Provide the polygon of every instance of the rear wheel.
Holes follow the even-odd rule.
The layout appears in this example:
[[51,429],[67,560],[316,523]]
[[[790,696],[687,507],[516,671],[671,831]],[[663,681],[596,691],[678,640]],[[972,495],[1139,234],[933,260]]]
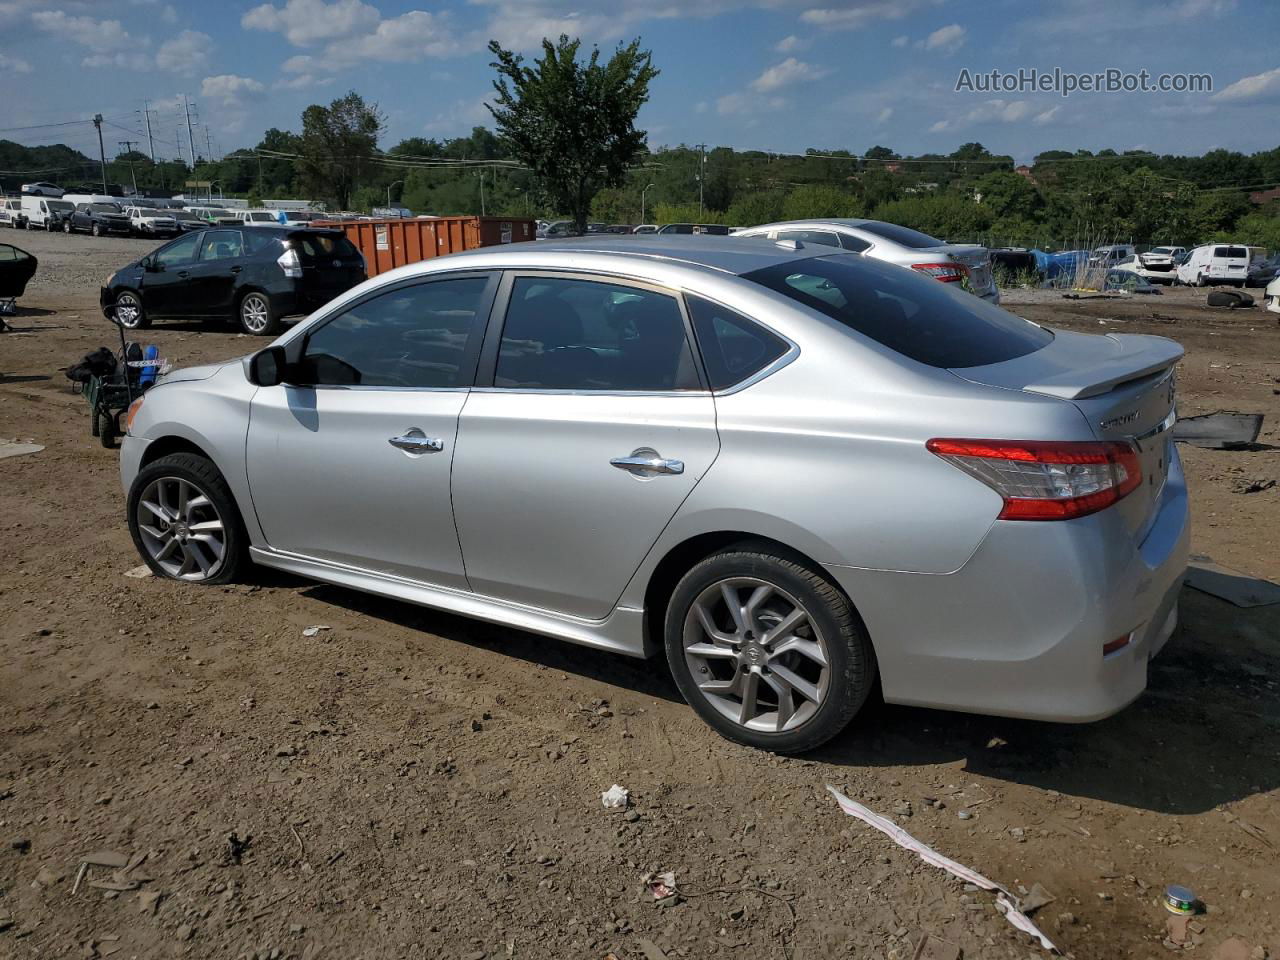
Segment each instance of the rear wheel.
[[219,584],[233,581],[246,562],[247,537],[230,489],[214,464],[205,457],[184,453],[160,458],[140,471],[132,483],[128,500],[128,521],[135,545],[147,565],[159,576],[195,583]]
[[114,415],[107,411],[103,410],[97,413],[94,433],[99,439],[101,444],[104,448],[111,449],[115,447],[117,436],[117,423]]
[[817,747],[843,730],[865,703],[873,687],[876,671],[874,652],[858,616],[843,593],[814,570],[768,545],[746,545],[713,555],[696,565],[677,585],[666,612],[665,642],[670,670],[688,703],[716,730],[731,740],[780,753],[798,753]]
[[253,290],[242,297],[238,310],[238,316],[241,327],[248,334],[258,336],[272,336],[278,334],[281,328],[279,319],[275,316],[270,300],[266,294]]
[[100,224],[95,222],[91,227],[91,234],[95,237],[100,237],[102,234],[102,228]]

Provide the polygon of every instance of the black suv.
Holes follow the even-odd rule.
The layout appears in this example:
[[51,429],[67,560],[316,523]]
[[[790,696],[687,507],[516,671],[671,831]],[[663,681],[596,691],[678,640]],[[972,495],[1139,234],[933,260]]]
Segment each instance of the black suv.
[[95,236],[112,233],[128,236],[132,234],[132,224],[130,218],[121,211],[115,204],[103,202],[96,203],[80,203],[62,223],[64,232],[71,233],[81,231],[88,232]]
[[179,237],[114,273],[101,290],[100,300],[104,313],[111,313],[128,329],[147,327],[153,319],[212,319],[237,321],[247,334],[266,336],[278,334],[283,316],[307,314],[366,279],[364,258],[341,231],[298,227],[255,226],[240,228],[213,227]]

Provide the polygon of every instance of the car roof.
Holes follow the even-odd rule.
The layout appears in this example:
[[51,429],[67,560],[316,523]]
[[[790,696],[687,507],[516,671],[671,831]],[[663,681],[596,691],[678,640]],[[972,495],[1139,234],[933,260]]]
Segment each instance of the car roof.
[[877,225],[884,222],[863,218],[815,218],[809,219],[780,221],[748,227],[742,229],[752,231],[774,229],[785,227],[818,227],[822,226],[856,228],[871,225]]
[[652,258],[739,275],[778,264],[811,257],[840,255],[840,251],[821,245],[802,246],[785,241],[780,244],[715,235],[627,235],[616,234],[494,246],[452,255],[448,259],[459,263],[463,258],[480,260],[498,256],[518,256],[532,266],[555,266],[585,255],[625,258]]

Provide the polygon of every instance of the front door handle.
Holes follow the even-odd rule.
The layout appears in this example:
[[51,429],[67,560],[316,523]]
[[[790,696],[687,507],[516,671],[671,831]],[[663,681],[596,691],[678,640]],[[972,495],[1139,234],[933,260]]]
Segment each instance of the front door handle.
[[663,458],[651,449],[643,448],[627,456],[612,458],[609,464],[640,477],[648,477],[660,475],[678,475],[684,473],[685,465],[681,460]]
[[178,271],[176,275],[180,278],[184,279],[190,276],[189,271],[181,270],[183,271]]
[[415,429],[410,431],[404,435],[389,438],[388,442],[395,447],[410,453],[417,453],[438,452],[443,450],[443,441],[437,438],[426,437],[422,432]]
[[229,272],[233,274],[237,274],[241,272],[243,268],[240,266],[232,266]]

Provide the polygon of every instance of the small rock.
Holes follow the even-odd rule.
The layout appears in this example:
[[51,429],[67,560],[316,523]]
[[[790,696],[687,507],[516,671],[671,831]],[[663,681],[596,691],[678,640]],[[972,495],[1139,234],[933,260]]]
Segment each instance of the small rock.
[[1059,928],[1067,926],[1071,926],[1077,924],[1077,918],[1072,912],[1063,912],[1058,915],[1055,922]]
[[138,908],[139,912],[153,915],[157,912],[159,903],[163,896],[162,892],[154,891],[143,891],[138,894]]
[[483,725],[481,721],[477,720],[472,720],[470,724],[470,728],[472,732],[481,732],[483,729]]
[[1243,889],[1240,894],[1241,899],[1250,899],[1253,895],[1251,889]]
[[13,850],[24,854],[30,851],[31,847],[31,843],[29,839],[25,838],[17,838],[12,841],[11,846]]
[[1188,940],[1188,927],[1189,917],[1181,914],[1167,917],[1166,924],[1166,936],[1169,941],[1179,946],[1183,945]]
[[973,816],[972,812],[966,809],[957,810],[957,819],[964,821],[970,820]]
[[276,748],[275,753],[276,757],[294,757],[297,753],[296,748],[291,745],[284,745]]
[[155,710],[159,709],[159,702],[151,701],[146,704],[146,710]]
[[461,960],[486,960],[487,954],[485,951],[476,951],[474,952],[468,953],[462,956]]
[[37,873],[33,885],[39,887],[50,887],[55,885],[65,878],[63,874],[48,867],[41,867]]
[[627,811],[623,816],[624,820],[631,823],[635,823],[641,819],[640,813],[633,809]]
[[893,806],[892,811],[895,815],[906,817],[912,817],[912,805],[908,802],[901,802]]
[[297,935],[303,933],[305,928],[302,924],[295,923],[290,925],[289,930],[290,934]]
[[183,924],[176,929],[175,934],[176,938],[181,941],[188,941],[194,936],[195,930],[191,925]]

